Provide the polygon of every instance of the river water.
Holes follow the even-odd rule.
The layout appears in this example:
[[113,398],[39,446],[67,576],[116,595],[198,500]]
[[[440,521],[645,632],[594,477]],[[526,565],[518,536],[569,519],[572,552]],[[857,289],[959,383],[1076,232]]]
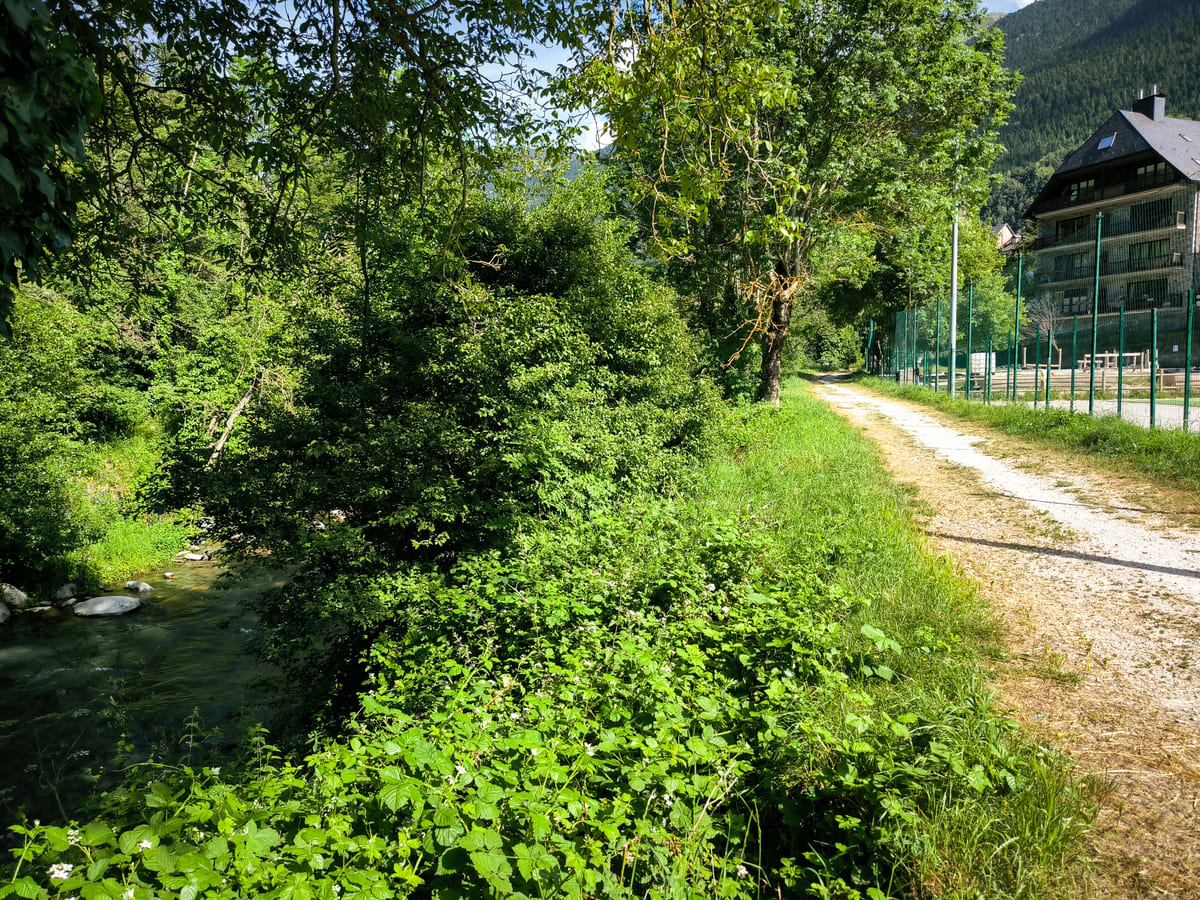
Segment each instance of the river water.
[[[66,610],[15,615],[0,631],[0,830],[25,815],[47,822],[73,818],[87,793],[114,781],[115,758],[201,759],[222,752],[242,730],[265,718],[275,672],[254,658],[252,643],[258,632],[255,617],[246,611],[243,601],[283,584],[279,573],[267,571],[244,573],[233,586],[219,580],[224,571],[212,562],[176,562],[170,581],[161,574],[138,577],[154,587],[142,609],[116,618],[82,618]],[[113,594],[133,593],[119,588]]]

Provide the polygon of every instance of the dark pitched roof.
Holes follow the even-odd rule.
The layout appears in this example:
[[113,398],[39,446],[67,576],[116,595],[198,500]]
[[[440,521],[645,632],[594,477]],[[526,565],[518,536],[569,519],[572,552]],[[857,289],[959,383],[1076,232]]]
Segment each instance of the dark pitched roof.
[[1167,118],[1157,121],[1135,112],[1122,111],[1118,114],[1125,118],[1153,150],[1189,180],[1200,181],[1200,122],[1183,119]]
[[1035,198],[1026,215],[1031,217],[1044,200],[1052,196],[1051,188],[1061,187],[1069,173],[1151,151],[1158,155],[1189,180],[1200,182],[1200,122],[1165,117],[1158,121],[1138,112],[1121,110],[1115,113],[1080,146],[1065,159]]
[[[1190,180],[1200,181],[1200,122],[1182,119],[1166,118],[1156,121],[1140,113],[1122,110],[1114,114],[1082,145],[1067,157],[1055,172],[1057,175],[1138,154],[1149,149],[1154,151]],[[1110,138],[1112,142],[1102,150],[1100,145]]]
[[[1127,117],[1136,115],[1145,120],[1145,116],[1119,111],[1111,116],[1088,140],[1068,156],[1055,171],[1055,176],[1144,152],[1151,146]],[[1101,142],[1113,136],[1112,145],[1104,149],[1100,149]]]

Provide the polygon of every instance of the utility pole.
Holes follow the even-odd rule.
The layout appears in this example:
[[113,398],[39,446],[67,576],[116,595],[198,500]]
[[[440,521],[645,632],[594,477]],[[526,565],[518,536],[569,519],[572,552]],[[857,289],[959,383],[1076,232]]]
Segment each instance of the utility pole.
[[952,229],[951,289],[949,329],[949,364],[948,368],[949,388],[949,395],[952,399],[955,395],[957,310],[958,258],[959,228],[957,205],[954,211]]

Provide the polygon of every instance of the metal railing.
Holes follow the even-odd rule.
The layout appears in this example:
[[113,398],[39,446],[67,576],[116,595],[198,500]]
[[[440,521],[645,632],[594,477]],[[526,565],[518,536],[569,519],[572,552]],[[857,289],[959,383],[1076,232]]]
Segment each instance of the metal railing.
[[[1156,217],[1144,222],[1118,221],[1106,218],[1102,238],[1104,239],[1167,229],[1185,229],[1187,225],[1186,210],[1175,210],[1168,214]],[[1095,223],[1064,236],[1052,235],[1038,238],[1034,243],[1035,250],[1069,246],[1086,243],[1094,243],[1096,235]]]
[[[1184,267],[1183,254],[1178,252],[1167,253],[1149,257],[1101,262],[1100,276],[1106,276]],[[1035,283],[1040,284],[1053,284],[1093,278],[1095,274],[1094,263],[1089,262],[1082,265],[1063,266],[1050,271],[1035,271]]]
[[1079,194],[1073,197],[1069,195],[1044,201],[1039,206],[1038,215],[1075,206],[1082,206],[1104,200],[1140,193],[1174,184],[1183,179],[1172,169],[1167,178],[1159,179],[1136,178],[1101,186],[1089,192]]
[[1099,415],[1114,415],[1152,427],[1179,427],[1195,431],[1200,422],[1191,422],[1193,374],[1200,375],[1200,352],[1195,346],[1195,294],[1191,292],[1130,301],[1096,315],[1061,316],[1048,323],[1034,322],[1015,330],[988,320],[991,333],[982,333],[968,305],[958,352],[952,366],[942,341],[944,324],[921,324],[914,309],[897,314],[889,333],[872,325],[867,355],[874,374],[940,391],[948,390],[948,372],[956,371],[956,393],[968,399],[1052,406]]

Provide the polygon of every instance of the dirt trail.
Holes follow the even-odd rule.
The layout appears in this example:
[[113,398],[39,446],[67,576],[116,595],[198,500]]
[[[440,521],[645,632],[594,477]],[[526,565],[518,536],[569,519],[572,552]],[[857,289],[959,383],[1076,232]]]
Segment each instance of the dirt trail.
[[927,535],[936,552],[949,553],[962,572],[975,580],[1007,624],[1011,660],[998,673],[997,689],[1016,717],[1042,740],[1062,748],[1105,785],[1097,839],[1099,874],[1094,897],[1200,899],[1200,499],[1099,470],[1069,456],[1032,448],[979,426],[946,419],[930,410],[883,397],[831,377],[817,389],[830,405],[876,442],[896,479],[915,485]]

